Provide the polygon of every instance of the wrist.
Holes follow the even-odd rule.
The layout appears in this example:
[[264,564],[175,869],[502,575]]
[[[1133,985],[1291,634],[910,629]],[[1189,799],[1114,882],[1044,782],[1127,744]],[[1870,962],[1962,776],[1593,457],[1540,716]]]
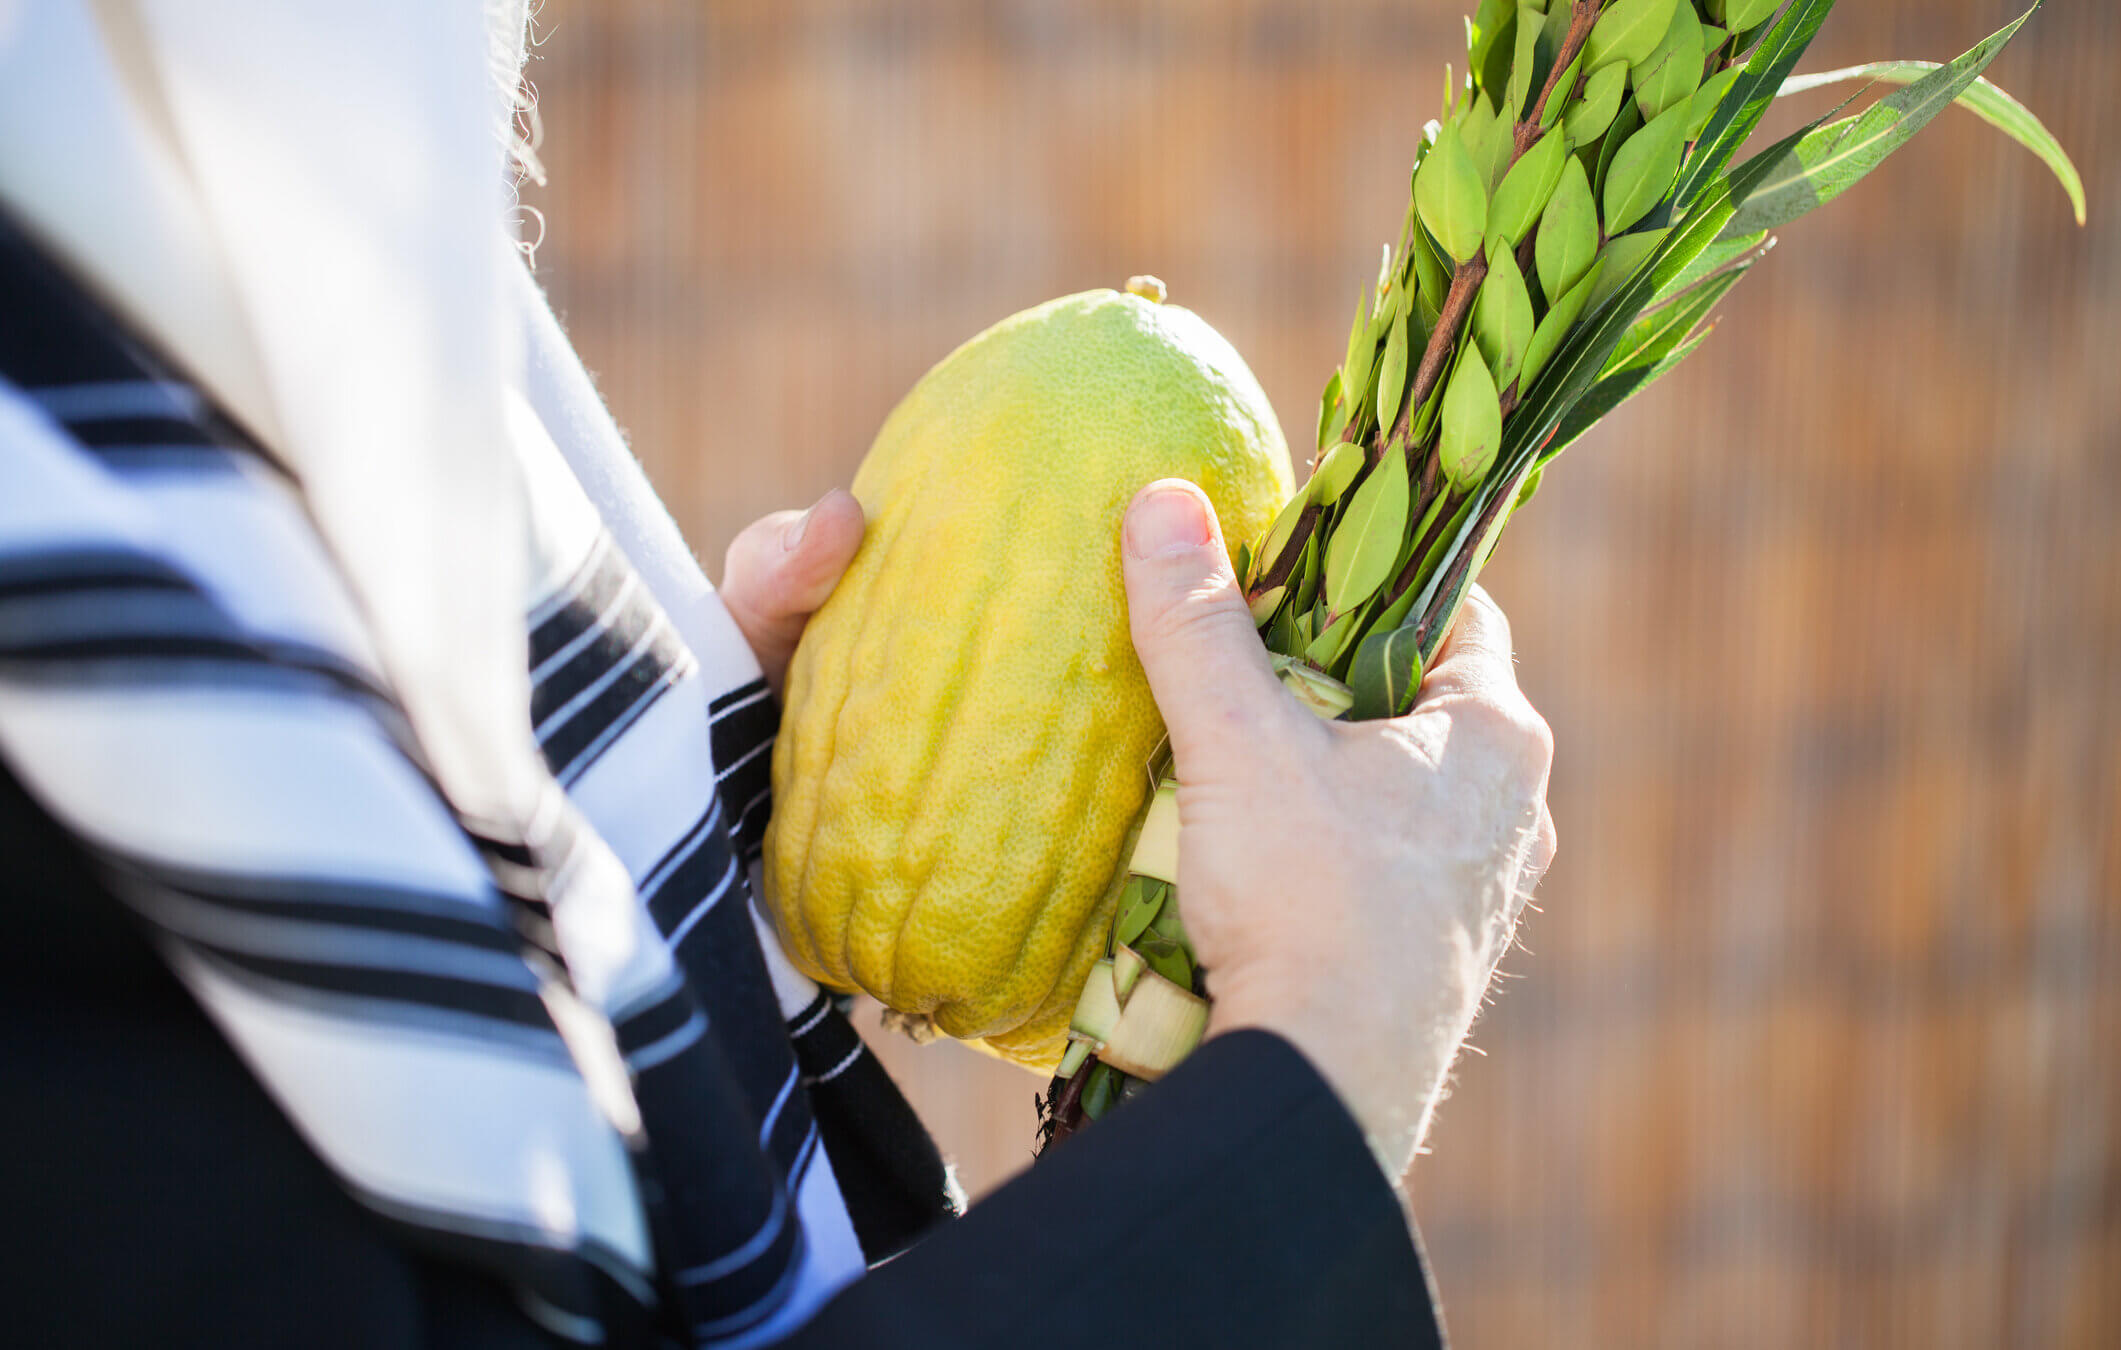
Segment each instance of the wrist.
[[1343,1001],[1280,995],[1247,982],[1216,998],[1206,1034],[1209,1038],[1251,1028],[1275,1034],[1298,1051],[1333,1091],[1358,1126],[1383,1175],[1396,1187],[1401,1181],[1440,1101],[1446,1076],[1471,1020],[1472,1007],[1446,1014],[1443,1010],[1400,1018],[1355,1015]]

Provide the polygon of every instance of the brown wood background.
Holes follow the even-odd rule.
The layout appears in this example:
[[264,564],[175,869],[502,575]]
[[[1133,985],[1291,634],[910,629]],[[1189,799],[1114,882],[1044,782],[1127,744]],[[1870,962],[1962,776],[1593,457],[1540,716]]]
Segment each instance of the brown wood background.
[[[2037,164],[1957,112],[1852,196],[1797,226],[1726,307],[1724,329],[1692,365],[1563,461],[1489,573],[1514,622],[1525,686],[1555,726],[1561,855],[1416,1176],[1417,1201],[1460,1346],[2085,1347],[2121,1345],[2121,355],[2121,19],[2104,0],[2053,0],[1992,73],[2046,116],[2086,170],[2094,223],[2080,232]],[[546,0],[536,60],[551,186],[525,194],[549,219],[539,262],[588,360],[710,570],[741,523],[845,481],[887,409],[933,360],[994,319],[1048,297],[1154,271],[1243,350],[1301,443],[1360,285],[1401,216],[1409,152],[1458,47],[1463,0],[848,1]],[[964,1051],[883,1047],[977,1195],[1025,1163],[1034,1083]],[[2002,0],[1860,0],[1835,15],[1808,68],[1893,56],[1948,59],[2010,16]]]

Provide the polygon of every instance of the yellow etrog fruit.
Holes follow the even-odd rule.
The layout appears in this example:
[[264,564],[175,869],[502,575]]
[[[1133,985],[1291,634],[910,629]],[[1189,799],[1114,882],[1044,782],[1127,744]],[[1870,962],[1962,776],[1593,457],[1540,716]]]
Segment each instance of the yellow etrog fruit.
[[1163,728],[1129,638],[1119,553],[1119,522],[1138,488],[1160,477],[1186,477],[1208,492],[1231,544],[1259,536],[1293,488],[1285,443],[1263,392],[1234,349],[1196,314],[1129,294],[1102,290],[1058,299],[1005,320],[958,348],[922,379],[886,421],[852,485],[871,520],[861,550],[829,601],[811,620],[793,662],[773,769],[775,806],[765,845],[766,898],[784,946],[799,967],[832,989],[867,991],[887,1006],[1050,1073],[1087,970],[1102,949]]

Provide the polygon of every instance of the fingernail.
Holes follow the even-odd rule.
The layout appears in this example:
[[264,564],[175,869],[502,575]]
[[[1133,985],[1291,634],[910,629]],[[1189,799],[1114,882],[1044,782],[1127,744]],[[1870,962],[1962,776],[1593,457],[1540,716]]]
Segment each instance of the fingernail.
[[807,509],[791,524],[785,528],[782,537],[784,551],[793,552],[800,546],[810,520],[816,509],[815,503],[811,508]]
[[1172,485],[1151,489],[1136,500],[1126,518],[1123,534],[1125,551],[1135,558],[1147,558],[1163,552],[1200,547],[1212,539],[1212,530],[1203,501],[1198,494],[1182,486]]

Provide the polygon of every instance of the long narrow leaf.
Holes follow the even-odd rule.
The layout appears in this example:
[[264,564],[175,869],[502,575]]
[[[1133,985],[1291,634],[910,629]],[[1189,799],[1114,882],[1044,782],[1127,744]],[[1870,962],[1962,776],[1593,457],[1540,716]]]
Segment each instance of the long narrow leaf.
[[[2087,206],[2081,175],[2061,144],[2033,112],[1987,79],[1979,77],[1956,99],[1959,105],[2005,133],[2048,165],[2069,197],[2079,227],[2087,223]],[[1785,97],[1845,82],[1862,81],[1907,86],[1942,68],[1938,63],[1921,61],[1893,61],[1873,63],[1791,78],[1783,83],[1779,95]]]
[[1713,323],[1683,342],[1653,364],[1631,366],[1601,380],[1572,407],[1546,449],[1541,452],[1537,467],[1542,468],[1590,430],[1605,417],[1667,375],[1704,343],[1713,329]]
[[1699,285],[1680,302],[1650,310],[1634,324],[1605,367],[1602,379],[1628,369],[1655,365],[1663,360],[1697,330],[1709,313],[1750,268],[1750,260]]
[[1739,80],[1726,95],[1700,137],[1682,173],[1675,198],[1678,212],[1691,209],[1708,191],[1750,137],[1832,9],[1835,0],[1795,0],[1752,53]]
[[1505,513],[1489,510],[1501,493],[1514,497],[1540,462],[1540,449],[1556,431],[1568,410],[1591,388],[1632,325],[1656,294],[1675,280],[1718,237],[1732,217],[1731,183],[1720,180],[1684,222],[1672,230],[1654,256],[1612,300],[1573,334],[1505,427],[1502,449],[1405,622],[1417,626],[1432,612],[1441,619],[1420,636],[1418,653],[1423,666],[1431,662],[1476,576],[1470,565],[1452,578],[1453,564],[1469,550],[1483,550],[1488,540],[1480,527],[1485,518],[1489,533],[1501,527]]
[[1890,96],[1861,115],[1819,129],[1779,156],[1747,191],[1737,194],[1739,208],[1730,226],[1731,234],[1750,233],[1783,225],[1838,197],[1884,162],[1972,84],[2041,5],[2037,0],[2023,15],[1955,61]]

